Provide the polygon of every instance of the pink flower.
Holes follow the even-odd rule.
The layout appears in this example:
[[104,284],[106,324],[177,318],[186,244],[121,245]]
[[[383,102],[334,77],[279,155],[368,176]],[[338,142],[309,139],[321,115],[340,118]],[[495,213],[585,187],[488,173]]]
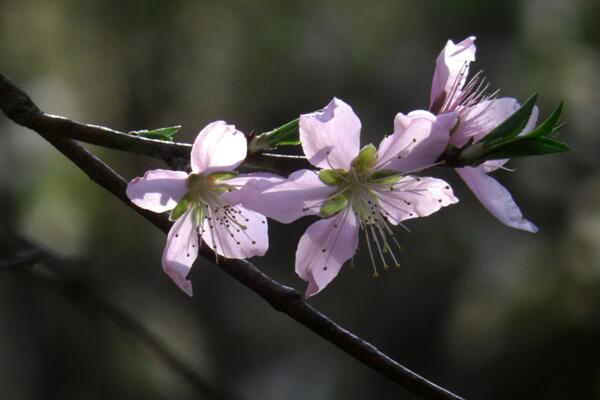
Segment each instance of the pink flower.
[[338,99],[334,99],[321,111],[301,116],[299,122],[302,147],[310,163],[321,170],[317,172],[310,170],[295,171],[289,178],[252,181],[246,188],[253,187],[240,197],[244,206],[284,223],[289,223],[303,216],[317,214],[324,218],[310,225],[301,238],[297,247],[295,269],[297,274],[309,284],[305,296],[312,296],[327,286],[339,272],[344,263],[353,256],[357,249],[359,230],[364,232],[372,262],[375,268],[374,257],[379,257],[386,270],[389,262],[398,265],[393,246],[399,247],[390,226],[400,224],[407,219],[427,216],[443,207],[458,201],[447,183],[438,179],[402,174],[421,169],[433,163],[447,144],[450,128],[456,119],[449,115],[437,117],[427,111],[420,111],[409,117],[399,114],[395,120],[395,133],[383,140],[378,150],[371,144],[360,149],[361,123],[350,106]]
[[142,208],[159,213],[171,211],[171,219],[176,220],[167,237],[167,241],[162,258],[163,269],[169,276],[185,293],[192,296],[192,286],[190,281],[186,278],[193,263],[197,257],[199,244],[202,240],[219,255],[229,258],[247,258],[258,255],[264,255],[268,247],[267,223],[264,216],[229,201],[225,195],[241,187],[254,177],[250,175],[239,176],[232,172],[246,157],[247,149],[247,142],[243,133],[223,121],[217,121],[208,125],[198,134],[191,151],[191,173],[159,169],[147,171],[144,176],[135,178],[128,184],[127,194],[133,203]]
[[[515,98],[495,98],[495,93],[487,96],[486,91],[489,86],[479,72],[468,83],[467,79],[470,62],[475,60],[475,37],[470,37],[457,44],[449,40],[437,59],[431,92],[430,110],[437,114],[456,113],[458,118],[457,125],[453,128],[450,140],[451,145],[461,147],[471,140],[478,142],[521,107]],[[537,232],[537,227],[523,216],[508,190],[487,174],[503,167],[508,160],[490,160],[476,167],[456,168],[457,172],[479,200],[496,218],[507,226],[531,232]],[[539,110],[535,107],[528,123],[521,134],[527,133],[535,127]]]

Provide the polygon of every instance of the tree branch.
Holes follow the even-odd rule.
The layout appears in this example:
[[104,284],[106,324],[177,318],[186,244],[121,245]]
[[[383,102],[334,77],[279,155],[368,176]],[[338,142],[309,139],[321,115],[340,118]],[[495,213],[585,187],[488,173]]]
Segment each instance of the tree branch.
[[[462,398],[420,376],[414,372],[398,363],[371,344],[336,324],[324,315],[305,302],[300,293],[294,289],[280,284],[266,275],[249,262],[242,260],[225,259],[219,262],[219,267],[241,283],[261,296],[275,309],[284,313],[356,359],[366,365],[424,399],[460,399]],[[155,214],[135,207],[125,195],[126,181],[100,160],[78,144],[61,136],[61,127],[69,128],[72,136],[74,131],[79,131],[81,126],[62,118],[47,115],[40,111],[27,95],[0,72],[0,107],[7,117],[20,124],[37,132],[73,162],[95,182],[109,191],[165,233],[170,229],[170,223],[165,214]],[[200,253],[214,263],[215,255],[207,246],[201,246]],[[111,131],[102,129],[103,134],[112,135]]]

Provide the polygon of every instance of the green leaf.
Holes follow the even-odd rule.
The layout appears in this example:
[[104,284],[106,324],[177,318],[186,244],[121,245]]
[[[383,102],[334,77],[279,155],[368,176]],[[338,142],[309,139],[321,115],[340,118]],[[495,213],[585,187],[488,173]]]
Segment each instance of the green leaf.
[[553,139],[558,133],[563,124],[559,124],[559,119],[564,105],[560,103],[549,117],[545,121],[528,133],[519,135],[523,128],[518,127],[516,135],[507,135],[490,141],[486,139],[474,144],[466,145],[460,152],[458,158],[465,165],[476,165],[489,160],[529,156],[549,154],[568,151],[569,147],[564,143]]
[[339,169],[325,169],[320,171],[319,171],[318,175],[321,181],[326,184],[332,186],[339,186],[344,183],[347,172],[343,170]]
[[186,193],[180,200],[176,206],[171,210],[169,218],[171,221],[175,221],[179,218],[187,211],[191,204],[191,202],[189,199],[188,195]]
[[340,194],[333,197],[325,202],[322,206],[320,210],[320,216],[325,218],[331,216],[335,214],[344,208],[347,204],[347,199],[344,195]]
[[263,133],[253,138],[249,145],[250,152],[256,152],[256,151],[273,149],[279,146],[288,145],[296,145],[300,144],[299,129],[299,119],[295,119],[271,131]]
[[395,183],[403,176],[397,172],[399,171],[393,170],[379,170],[370,175],[368,179],[369,183],[373,183],[386,185]]
[[490,160],[510,158],[549,154],[563,152],[570,150],[569,146],[562,142],[542,136],[543,137],[531,138],[525,138],[508,143],[494,148],[477,159],[475,163],[479,164],[479,163]]
[[537,94],[534,94],[514,113],[484,137],[481,142],[485,144],[491,145],[500,140],[510,137],[517,136],[524,128],[529,120],[534,106],[537,99]]
[[175,126],[162,128],[151,130],[146,130],[130,131],[129,134],[135,135],[151,139],[167,141],[173,142],[173,135],[181,129],[180,125]]
[[368,144],[360,150],[359,154],[352,162],[352,166],[354,170],[360,173],[365,172],[371,169],[375,164],[377,160],[377,151],[376,147],[372,144]]

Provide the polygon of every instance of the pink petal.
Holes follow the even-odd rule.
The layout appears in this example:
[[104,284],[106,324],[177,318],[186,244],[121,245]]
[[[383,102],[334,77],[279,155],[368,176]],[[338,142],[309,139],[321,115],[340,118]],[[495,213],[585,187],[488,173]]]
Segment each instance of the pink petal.
[[528,133],[534,129],[537,123],[537,122],[539,115],[539,110],[538,106],[534,106],[532,110],[532,113],[528,122],[521,133],[519,134],[522,135]]
[[467,143],[472,137],[475,143],[489,133],[519,109],[520,105],[515,98],[500,98],[498,99],[488,100],[467,108],[461,111],[458,125],[451,138],[450,142],[456,146],[460,147]]
[[444,207],[458,202],[458,200],[454,195],[451,187],[444,180],[428,177],[409,176],[404,177],[397,183],[387,188],[383,188],[376,191],[380,206],[392,224],[397,224],[402,221],[413,218],[428,216]]
[[198,254],[198,238],[193,219],[194,210],[191,207],[186,213],[176,220],[169,232],[162,258],[163,269],[176,284],[182,290],[191,297],[193,295],[191,282],[186,278]]
[[319,168],[336,168],[349,170],[353,159],[357,156],[360,149],[360,140],[361,122],[350,106],[341,100],[334,98],[323,110],[314,113],[301,115],[299,122],[300,136],[304,152],[310,163]]
[[[486,111],[483,113],[490,111],[494,116],[485,115],[483,118],[476,118],[473,124],[473,128],[475,141],[481,140],[488,133],[505,120],[521,106],[514,99],[504,98],[495,101],[503,100],[500,104],[488,104]],[[500,159],[498,160],[490,160],[485,162],[480,166],[485,173],[490,173],[504,166],[510,159]],[[528,122],[522,131],[519,135],[523,135],[534,129],[536,125],[539,113],[539,108],[534,106],[532,113]],[[469,133],[467,128],[461,131],[460,126],[453,136],[451,142],[456,143],[460,146],[467,142]],[[476,125],[480,123],[476,120],[484,121],[488,118],[495,120],[495,124],[490,124],[489,128],[477,128]],[[490,129],[486,132],[482,133],[482,129]]]
[[306,170],[300,170],[293,173],[288,179],[277,182],[273,180],[253,181],[244,187],[242,203],[245,207],[258,212],[282,223],[289,223],[303,216],[318,214],[322,203],[338,189],[323,183],[314,171]]
[[147,171],[143,177],[137,177],[131,180],[127,186],[126,193],[130,200],[139,207],[158,213],[164,212],[172,209],[187,191],[186,181],[188,174],[182,171],[175,171],[158,169]]
[[268,248],[268,229],[266,217],[258,213],[251,211],[240,206],[233,207],[235,214],[235,221],[217,221],[215,213],[209,214],[211,220],[204,219],[202,240],[218,254],[227,258],[244,259],[256,256],[261,256],[265,254]]
[[486,173],[486,174],[494,171],[504,166],[510,159],[500,159],[498,160],[489,160],[485,162],[478,166]]
[[209,124],[200,132],[195,140],[191,153],[191,166],[194,173],[207,175],[213,172],[231,171],[237,167],[245,159],[247,152],[247,140],[243,133],[235,129],[235,126],[229,125],[223,121],[217,121]]
[[467,76],[469,63],[475,60],[476,47],[474,43],[476,37],[472,36],[455,45],[451,40],[449,40],[437,59],[432,85],[430,100],[430,107],[446,98],[446,104],[452,104],[459,95]]
[[400,171],[414,171],[432,164],[443,152],[449,140],[449,132],[457,120],[455,113],[444,114],[437,117],[429,112],[418,110],[405,115],[399,112],[394,121],[394,133],[382,140],[378,150],[378,159],[375,169],[394,169]]
[[490,177],[480,168],[467,167],[456,169],[457,172],[469,187],[481,203],[485,207],[500,221],[506,225],[515,228],[535,233],[539,230],[534,224],[524,218],[519,208],[506,188],[501,185],[494,179]]
[[305,296],[309,297],[315,295],[323,289],[336,277],[344,263],[353,256],[356,251],[358,243],[358,226],[356,216],[350,209],[347,208],[334,216],[311,224],[300,239],[296,253],[296,273],[304,280],[308,282],[308,286]]
[[286,181],[286,179],[278,175],[264,172],[258,172],[254,173],[244,174],[239,175],[234,178],[228,179],[222,182],[238,189],[222,194],[221,197],[226,203],[232,206],[242,203],[248,197],[253,198],[260,195],[261,188]]

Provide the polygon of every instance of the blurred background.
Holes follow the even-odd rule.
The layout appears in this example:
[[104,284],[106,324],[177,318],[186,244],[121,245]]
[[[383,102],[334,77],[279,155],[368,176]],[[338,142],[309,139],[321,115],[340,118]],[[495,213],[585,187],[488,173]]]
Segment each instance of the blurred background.
[[[452,172],[440,168],[430,172],[451,182],[462,203],[426,218],[409,222],[410,234],[398,229],[397,237],[405,248],[400,269],[373,280],[367,252],[361,247],[355,269],[345,268],[329,288],[309,301],[319,310],[412,369],[469,399],[600,398],[600,172],[598,159],[600,115],[600,2],[592,0],[454,1],[260,1],[101,1],[1,0],[0,5],[0,69],[26,90],[44,111],[125,131],[182,124],[177,140],[191,142],[199,130],[213,120],[224,119],[245,132],[268,130],[325,105],[335,95],[350,103],[363,122],[363,141],[378,143],[382,135],[391,131],[394,114],[427,107],[435,58],[449,38],[459,41],[469,35],[477,35],[478,59],[471,71],[482,69],[502,94],[523,99],[539,91],[543,118],[563,99],[566,104],[564,139],[573,147],[569,154],[510,161],[515,173],[500,171],[494,176],[510,189],[526,216],[541,228],[536,235],[508,229],[490,216]],[[142,322],[211,385],[227,389],[244,399],[410,399],[414,397],[271,308],[256,295],[207,262],[199,259],[191,272],[196,295],[190,300],[160,270],[165,236],[91,181],[40,137],[1,116],[0,121],[0,250],[7,252],[12,238],[21,235],[61,256],[84,259],[69,271],[92,287],[94,292]],[[13,269],[0,274],[0,397],[7,399],[188,399],[205,398],[140,340],[57,285]],[[293,273],[293,257],[298,237],[312,221],[307,218],[290,227],[271,222],[271,251],[254,264],[279,281],[304,291],[306,285]],[[149,158],[88,146],[128,179],[164,165]]]

